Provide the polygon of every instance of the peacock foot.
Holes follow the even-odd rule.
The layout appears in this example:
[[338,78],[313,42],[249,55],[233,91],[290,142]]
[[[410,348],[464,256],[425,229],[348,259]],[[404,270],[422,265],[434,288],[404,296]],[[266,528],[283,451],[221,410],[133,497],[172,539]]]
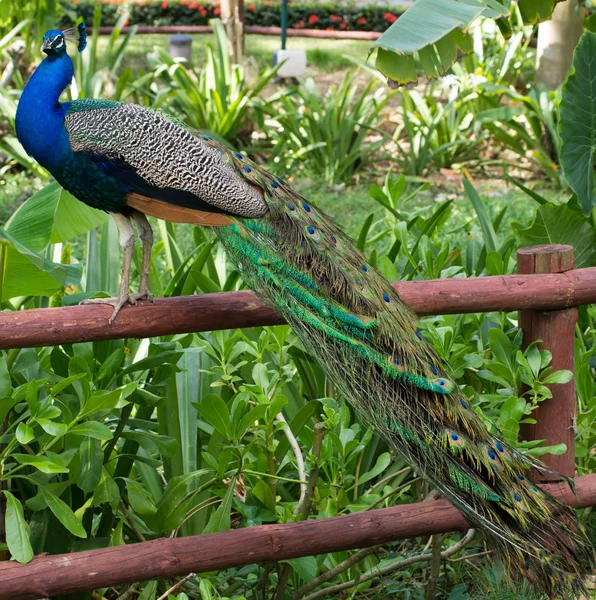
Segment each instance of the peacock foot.
[[130,294],[128,299],[129,303],[134,305],[137,301],[142,300],[147,300],[153,303],[155,302],[154,296],[148,289],[144,290],[140,289],[137,293]]
[[136,304],[136,300],[131,301],[131,296],[127,295],[124,296],[100,298],[96,298],[84,300],[80,303],[81,305],[90,304],[103,304],[108,305],[113,307],[114,309],[108,321],[109,324],[111,325],[120,311],[121,308],[126,304]]

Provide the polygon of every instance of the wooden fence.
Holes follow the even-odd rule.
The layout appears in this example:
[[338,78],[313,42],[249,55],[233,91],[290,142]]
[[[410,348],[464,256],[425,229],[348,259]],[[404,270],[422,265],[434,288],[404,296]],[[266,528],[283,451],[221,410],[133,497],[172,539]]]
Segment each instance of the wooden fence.
[[[325,519],[241,529],[220,533],[176,539],[165,539],[63,555],[37,557],[25,565],[9,562],[0,563],[0,600],[31,600],[134,581],[157,579],[310,555],[366,547],[412,537],[465,529],[469,523],[445,499]],[[574,332],[578,306],[596,302],[596,268],[573,269],[573,248],[569,246],[536,246],[518,251],[518,275],[478,278],[394,283],[395,287],[404,301],[420,315],[518,310],[525,345],[539,339],[553,353],[552,368],[574,370]],[[158,300],[155,304],[145,303],[123,309],[113,325],[106,325],[111,307],[85,306],[0,313],[0,349],[19,348],[131,337],[150,337],[177,333],[279,324],[284,322],[248,291]],[[547,444],[567,443],[568,452],[561,456],[545,456],[545,462],[565,475],[574,476],[574,424],[576,405],[574,382],[553,386],[553,398],[542,403],[536,413],[537,424],[524,432],[527,439],[545,439]],[[596,474],[575,478],[577,495],[573,495],[565,484],[546,483],[550,491],[568,504],[578,507],[596,506]]]

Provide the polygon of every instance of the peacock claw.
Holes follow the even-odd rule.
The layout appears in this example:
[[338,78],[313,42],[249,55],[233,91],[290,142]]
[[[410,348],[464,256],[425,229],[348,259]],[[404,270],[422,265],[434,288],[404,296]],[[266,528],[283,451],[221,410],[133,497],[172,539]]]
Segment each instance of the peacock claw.
[[136,302],[131,302],[129,295],[122,297],[116,297],[96,298],[84,300],[79,304],[85,305],[86,304],[102,304],[112,306],[114,309],[108,321],[109,324],[111,325],[120,311],[123,306],[127,304],[135,304]]
[[144,291],[140,290],[137,292],[129,295],[129,303],[135,305],[137,301],[142,300],[146,300],[155,303],[155,299],[153,294],[148,290]]

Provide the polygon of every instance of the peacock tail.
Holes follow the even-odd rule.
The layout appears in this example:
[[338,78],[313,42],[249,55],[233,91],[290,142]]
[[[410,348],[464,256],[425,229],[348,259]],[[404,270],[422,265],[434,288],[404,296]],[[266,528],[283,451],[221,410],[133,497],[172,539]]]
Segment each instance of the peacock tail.
[[372,266],[331,218],[292,190],[282,179],[272,176],[239,153],[229,151],[207,136],[205,142],[223,151],[227,162],[237,170],[238,175],[263,190],[269,207],[268,215],[260,219],[235,218],[235,224],[216,229],[217,235],[245,282],[261,299],[284,316],[315,361],[366,421],[423,476],[464,514],[470,523],[482,531],[489,546],[496,552],[512,575],[522,574],[551,597],[576,598],[584,591],[583,579],[593,562],[593,549],[572,510],[538,487],[528,478],[532,468],[547,471],[545,467],[518,452],[501,439],[492,435],[450,378],[435,353],[417,329],[417,318],[404,304],[388,281]]

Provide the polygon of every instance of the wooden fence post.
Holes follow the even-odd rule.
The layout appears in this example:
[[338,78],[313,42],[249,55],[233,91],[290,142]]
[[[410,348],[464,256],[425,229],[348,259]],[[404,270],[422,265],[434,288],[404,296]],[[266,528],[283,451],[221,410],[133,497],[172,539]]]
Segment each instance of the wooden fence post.
[[[547,446],[565,442],[568,452],[559,456],[547,454],[540,458],[556,472],[572,477],[575,471],[574,461],[575,435],[574,426],[577,406],[574,380],[568,383],[549,386],[553,394],[552,398],[541,403],[533,415],[537,423],[522,426],[521,433],[523,439],[530,440],[544,439]],[[523,332],[523,340],[524,348],[536,340],[542,340],[538,347],[549,350],[552,354],[552,370],[568,369],[575,374],[574,361],[575,326],[577,319],[577,308],[568,308],[559,310],[545,311],[519,311],[519,325]],[[574,268],[574,250],[572,246],[562,245],[542,245],[519,249],[517,253],[518,273],[525,274],[563,273]]]

